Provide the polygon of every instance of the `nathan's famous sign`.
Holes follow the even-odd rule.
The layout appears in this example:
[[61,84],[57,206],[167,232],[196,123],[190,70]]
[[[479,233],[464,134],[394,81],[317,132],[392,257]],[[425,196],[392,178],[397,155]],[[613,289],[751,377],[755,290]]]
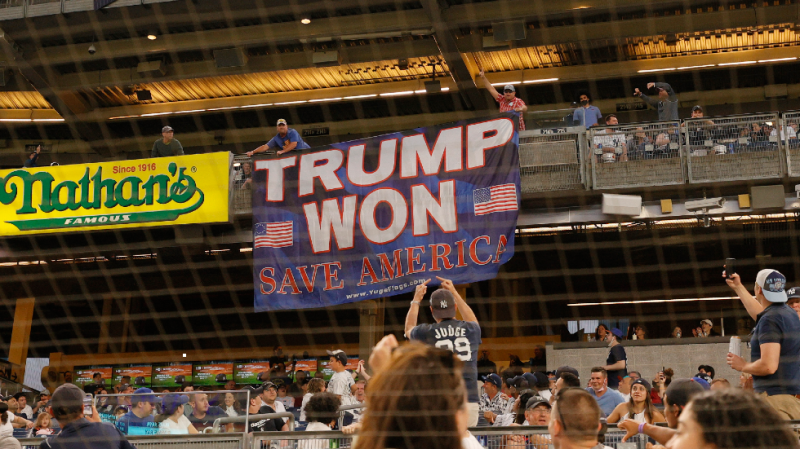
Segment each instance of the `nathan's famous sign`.
[[452,279],[453,283],[469,283],[494,278],[500,266],[514,255],[514,238],[519,208],[518,115],[503,115],[399,132],[361,140],[334,144],[316,151],[288,153],[278,158],[256,160],[253,180],[254,290],[256,311],[320,307],[412,292],[418,284],[430,278],[437,285],[436,276]]
[[229,205],[230,153],[213,153],[178,157],[8,170],[0,171],[0,235],[13,235],[186,224],[224,222],[229,221]]

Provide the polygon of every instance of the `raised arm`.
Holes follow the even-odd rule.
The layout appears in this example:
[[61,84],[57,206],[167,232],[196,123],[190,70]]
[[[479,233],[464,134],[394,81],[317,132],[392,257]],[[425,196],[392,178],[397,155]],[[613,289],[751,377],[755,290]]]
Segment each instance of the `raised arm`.
[[410,305],[405,322],[405,335],[407,339],[411,339],[410,335],[411,331],[417,324],[419,309],[422,300],[427,291],[427,285],[430,280],[430,278],[421,284],[417,285],[414,297]]
[[265,152],[269,148],[269,144],[264,144],[251,151],[247,152],[246,154],[251,157],[255,154]]
[[723,278],[725,278],[728,286],[732,288],[739,298],[750,316],[753,320],[757,320],[757,315],[765,309],[749,292],[743,285],[738,274],[733,274],[730,279],[727,278],[725,270],[723,272]]
[[446,289],[450,291],[454,296],[456,302],[457,308],[461,313],[462,317],[465,321],[476,322],[477,324],[478,321],[476,316],[472,310],[466,303],[460,295],[456,289],[454,285],[450,280],[443,278],[436,276],[441,282],[441,286]]
[[650,98],[650,97],[643,93],[637,88],[636,87],[634,94],[634,96],[638,96],[641,100],[650,105],[654,107],[658,107],[658,102]]
[[482,70],[479,74],[479,76],[483,83],[485,88],[492,94],[493,98],[494,99],[498,99],[496,98],[500,95],[498,91],[491,84],[485,76],[484,72]]
[[677,96],[670,84],[663,82],[657,82],[653,83],[655,87],[659,89],[663,89],[668,93],[670,102],[671,101],[675,101],[677,100]]

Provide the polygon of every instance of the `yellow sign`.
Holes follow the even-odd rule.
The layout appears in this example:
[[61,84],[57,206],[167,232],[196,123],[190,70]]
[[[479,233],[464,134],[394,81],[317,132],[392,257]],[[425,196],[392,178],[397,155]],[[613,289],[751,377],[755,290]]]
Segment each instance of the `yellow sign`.
[[57,166],[0,171],[0,235],[17,235],[203,223],[229,222],[229,190],[231,159],[231,153],[211,153],[207,154],[89,164]]

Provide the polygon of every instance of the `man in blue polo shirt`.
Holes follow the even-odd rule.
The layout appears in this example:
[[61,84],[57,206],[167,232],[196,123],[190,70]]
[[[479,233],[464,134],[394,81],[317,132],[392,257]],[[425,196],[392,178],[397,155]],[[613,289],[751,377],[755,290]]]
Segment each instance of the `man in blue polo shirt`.
[[733,369],[753,375],[754,391],[759,394],[786,419],[796,420],[800,418],[800,319],[795,311],[786,305],[788,299],[785,291],[786,279],[779,271],[765,268],[758,273],[755,286],[755,298],[764,310],[757,314],[756,325],[751,335],[750,343],[752,360],[749,364],[743,358],[731,353],[727,354],[727,362]]
[[608,387],[608,372],[602,367],[592,367],[591,373],[590,387],[586,389],[595,399],[606,417],[612,413],[616,406],[625,401],[620,393]]
[[123,433],[127,435],[150,435],[157,434],[159,428],[158,424],[154,422],[153,412],[156,404],[160,402],[160,398],[156,397],[151,389],[142,387],[136,390],[131,398],[132,405],[131,410],[116,421],[117,428]]
[[295,129],[289,128],[285,119],[279,119],[277,123],[277,128],[278,134],[271,139],[268,143],[258,147],[254,150],[246,153],[251,157],[255,154],[267,151],[270,148],[279,148],[276,154],[281,155],[295,149],[310,149],[309,145],[303,141],[299,134]]

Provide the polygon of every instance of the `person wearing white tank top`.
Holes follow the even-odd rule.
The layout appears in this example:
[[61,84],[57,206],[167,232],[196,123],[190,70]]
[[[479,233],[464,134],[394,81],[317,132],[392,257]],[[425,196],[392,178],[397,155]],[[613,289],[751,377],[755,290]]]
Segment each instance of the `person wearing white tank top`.
[[607,418],[607,423],[616,423],[624,421],[626,419],[630,419],[638,423],[645,423],[652,424],[655,422],[666,422],[664,417],[653,405],[650,396],[651,385],[644,379],[636,379],[631,385],[630,401],[619,404]]

